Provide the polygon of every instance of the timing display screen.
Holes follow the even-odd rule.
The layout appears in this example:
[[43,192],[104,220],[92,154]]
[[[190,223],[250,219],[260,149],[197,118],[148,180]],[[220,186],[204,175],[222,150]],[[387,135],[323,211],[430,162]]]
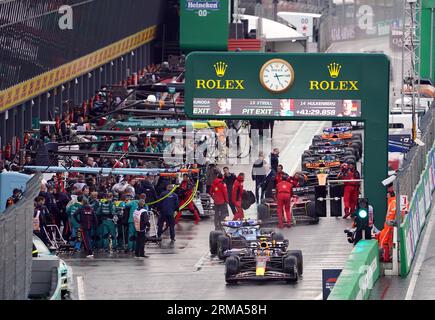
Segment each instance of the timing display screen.
[[259,117],[263,116],[302,117],[361,117],[361,100],[306,100],[284,99],[254,99],[194,98],[193,103],[193,114],[197,115],[212,116],[252,116]]

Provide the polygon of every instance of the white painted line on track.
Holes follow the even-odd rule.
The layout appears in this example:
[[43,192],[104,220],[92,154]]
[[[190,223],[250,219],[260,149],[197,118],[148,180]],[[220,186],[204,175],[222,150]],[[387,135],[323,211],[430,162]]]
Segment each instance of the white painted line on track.
[[314,298],[314,300],[323,300],[323,293],[320,293],[319,295]]
[[289,149],[294,147],[294,142],[297,138],[301,138],[299,136],[303,128],[305,128],[305,127],[307,123],[305,120],[297,130],[290,141],[287,145],[283,151],[282,149],[282,154],[288,154],[286,153],[290,150]]
[[85,300],[84,280],[83,277],[84,276],[78,276],[77,279],[78,298],[78,300]]
[[198,261],[195,265],[194,267],[195,267],[194,271],[199,271],[202,267],[202,266],[207,258],[209,257],[209,252],[207,251]]
[[429,220],[426,226],[426,230],[424,235],[422,244],[418,254],[418,257],[415,265],[410,283],[406,295],[405,300],[411,300],[415,289],[418,278],[420,274],[422,265],[425,257],[429,242],[430,237],[432,232],[434,223],[433,214],[433,209],[429,216]]
[[[297,131],[283,152],[283,154],[287,155],[287,152],[291,151],[287,149],[294,147],[294,140],[299,138],[300,132],[308,123],[306,120]],[[291,175],[293,175],[301,165],[300,157],[299,156],[298,161],[295,161],[293,166],[290,171],[286,171]],[[324,122],[321,122],[318,129],[315,133],[315,135],[319,134],[326,126],[327,121],[322,121]],[[306,145],[304,149],[304,150],[309,148],[309,147],[312,143],[312,136],[311,136],[308,143]]]

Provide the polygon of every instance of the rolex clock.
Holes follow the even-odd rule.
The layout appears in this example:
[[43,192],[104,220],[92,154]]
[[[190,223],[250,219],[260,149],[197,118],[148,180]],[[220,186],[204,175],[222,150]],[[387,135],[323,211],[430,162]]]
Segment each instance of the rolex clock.
[[273,93],[280,93],[284,92],[289,89],[292,85],[294,81],[294,70],[292,66],[286,61],[281,59],[271,59],[264,64],[261,69],[259,74],[260,80],[261,85],[267,90]]

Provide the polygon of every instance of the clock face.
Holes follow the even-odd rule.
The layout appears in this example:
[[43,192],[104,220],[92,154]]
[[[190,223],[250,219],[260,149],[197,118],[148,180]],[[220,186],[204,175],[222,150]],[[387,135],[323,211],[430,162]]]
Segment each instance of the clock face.
[[267,90],[274,93],[280,93],[285,91],[290,88],[294,81],[294,71],[291,65],[287,61],[280,59],[273,59],[266,62],[263,66],[260,71],[260,81],[263,87]]

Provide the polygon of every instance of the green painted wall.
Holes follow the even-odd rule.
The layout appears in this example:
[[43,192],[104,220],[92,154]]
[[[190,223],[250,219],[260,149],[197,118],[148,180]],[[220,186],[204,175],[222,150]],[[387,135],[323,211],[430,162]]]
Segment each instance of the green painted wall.
[[373,286],[380,277],[380,269],[378,243],[376,240],[361,240],[355,247],[349,256],[344,268],[328,298],[328,300],[368,300]]
[[423,8],[435,8],[435,0],[423,0]]
[[[424,0],[423,3],[422,13],[421,30],[421,69],[420,73],[422,78],[429,78],[435,79],[435,51],[433,47],[435,44],[435,26],[431,26],[431,22],[432,8],[435,8],[435,0]],[[431,73],[430,67],[431,56],[432,56],[432,71]],[[431,33],[432,35],[432,48],[431,45]],[[435,22],[435,15],[434,20]]]
[[[434,71],[435,63],[432,67],[432,74],[430,69],[431,53],[431,32],[432,34],[432,44],[435,45],[435,32],[431,31],[431,9],[422,9],[421,20],[421,63],[420,76],[423,78],[434,78]],[[434,57],[435,50],[432,50],[432,60]]]
[[[365,121],[364,166],[363,173],[365,181],[364,186],[365,194],[374,208],[376,226],[381,229],[385,220],[386,210],[386,190],[380,182],[387,177],[389,94],[389,68],[390,62],[384,54],[334,54],[250,53],[246,52],[236,53],[231,52],[221,53],[194,52],[188,55],[186,70],[185,113],[191,118],[223,119],[236,117],[217,115],[203,115],[193,114],[193,98],[200,98],[281,99],[310,99],[341,100],[346,99],[361,100],[362,108],[362,116],[360,120]],[[295,78],[293,85],[288,91],[281,93],[271,93],[263,88],[259,80],[259,72],[264,63],[273,58],[282,58],[291,64],[294,70]],[[310,84],[312,80],[321,81],[358,81],[358,91],[348,91],[332,90],[318,91],[310,90]],[[243,81],[244,90],[224,89],[207,89],[197,88],[197,80],[219,80],[223,83],[234,80]],[[356,118],[311,117],[290,117],[268,116],[261,119],[292,120],[356,120]],[[334,62],[339,63],[342,67],[339,75],[336,79],[331,77],[328,70],[328,65]],[[216,73],[214,66],[218,62],[224,62],[227,66],[225,75],[219,77]],[[254,120],[257,116],[244,116],[239,118]]]
[[180,46],[183,52],[200,51],[227,51],[229,32],[229,7],[228,0],[181,0],[180,5]]

